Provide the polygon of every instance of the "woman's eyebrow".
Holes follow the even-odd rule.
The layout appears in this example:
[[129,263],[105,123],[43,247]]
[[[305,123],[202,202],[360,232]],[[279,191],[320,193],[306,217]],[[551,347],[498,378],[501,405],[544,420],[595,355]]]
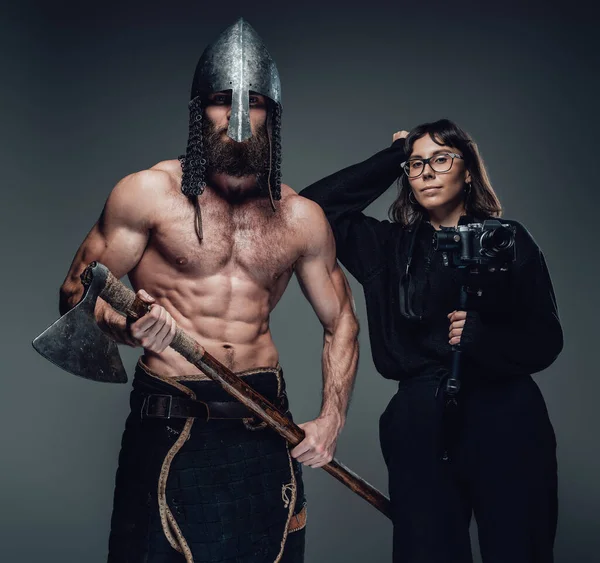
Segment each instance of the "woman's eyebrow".
[[[446,153],[451,152],[451,151],[450,147],[446,149],[439,149],[431,153],[431,156],[436,155],[442,153]],[[420,155],[416,154],[418,155],[411,155],[409,159],[423,159],[424,157]]]

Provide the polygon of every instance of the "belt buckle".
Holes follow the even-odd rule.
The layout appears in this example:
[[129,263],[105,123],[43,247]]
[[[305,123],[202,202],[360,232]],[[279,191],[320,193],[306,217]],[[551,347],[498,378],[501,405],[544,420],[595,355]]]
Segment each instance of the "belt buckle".
[[210,409],[208,405],[209,404],[203,401],[197,400],[195,401],[201,403],[205,406],[206,410],[206,418],[205,422],[208,423],[211,417],[210,416]]
[[[170,419],[172,410],[172,402],[173,398],[171,395],[161,394],[151,394],[153,395],[148,395],[144,398],[141,409],[141,417],[154,418],[165,418]],[[149,414],[148,409],[149,411],[150,400],[154,398],[168,398],[168,405],[167,409],[166,416],[160,416]]]

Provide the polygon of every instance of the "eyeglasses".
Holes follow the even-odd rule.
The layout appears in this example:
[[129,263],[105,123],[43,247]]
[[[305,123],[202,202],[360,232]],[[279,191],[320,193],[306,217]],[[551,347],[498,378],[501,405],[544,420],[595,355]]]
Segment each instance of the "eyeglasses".
[[454,153],[441,153],[426,159],[410,159],[402,163],[401,166],[409,179],[417,178],[424,172],[426,164],[429,164],[433,171],[440,173],[448,172],[452,167],[455,158],[464,159],[464,156]]

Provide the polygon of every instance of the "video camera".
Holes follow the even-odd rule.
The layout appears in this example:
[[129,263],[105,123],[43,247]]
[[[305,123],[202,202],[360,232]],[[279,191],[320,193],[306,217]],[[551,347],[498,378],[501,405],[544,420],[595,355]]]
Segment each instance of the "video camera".
[[449,262],[453,267],[462,268],[485,265],[492,272],[498,269],[505,270],[516,258],[515,234],[516,228],[512,225],[502,223],[496,219],[490,219],[480,223],[472,223],[464,225],[460,225],[456,228],[452,227],[441,227],[441,231],[436,231],[434,244],[436,250],[445,251],[450,254]]

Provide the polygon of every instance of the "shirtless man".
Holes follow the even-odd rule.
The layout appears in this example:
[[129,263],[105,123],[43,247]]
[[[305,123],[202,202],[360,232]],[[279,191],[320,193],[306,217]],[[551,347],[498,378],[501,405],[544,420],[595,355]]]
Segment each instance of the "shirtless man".
[[[97,323],[119,343],[145,347],[135,375],[129,415],[120,453],[109,547],[109,562],[160,562],[204,560],[258,562],[303,561],[305,508],[299,463],[318,468],[332,460],[337,438],[344,424],[358,357],[357,326],[347,282],[335,258],[335,243],[327,221],[319,206],[297,195],[289,186],[279,184],[277,151],[280,108],[278,83],[260,87],[256,76],[253,89],[208,91],[218,83],[207,64],[217,58],[222,69],[224,57],[234,68],[240,59],[269,57],[253,29],[241,19],[209,46],[198,64],[190,106],[190,138],[185,159],[165,161],[124,178],[113,188],[100,218],[79,248],[61,291],[61,313],[65,313],[81,299],[80,272],[94,259],[106,265],[118,279],[127,274],[138,295],[152,307],[144,317],[130,324],[100,299],[96,309]],[[290,452],[282,438],[252,419],[249,413],[168,346],[178,325],[201,343],[208,352],[285,410],[286,402],[279,358],[269,327],[269,317],[294,272],[324,328],[322,409],[317,419],[301,425],[307,437]],[[213,419],[206,421],[193,416],[196,400],[207,402]],[[228,40],[235,33],[256,48],[232,52]],[[251,137],[242,141],[244,126]]]

